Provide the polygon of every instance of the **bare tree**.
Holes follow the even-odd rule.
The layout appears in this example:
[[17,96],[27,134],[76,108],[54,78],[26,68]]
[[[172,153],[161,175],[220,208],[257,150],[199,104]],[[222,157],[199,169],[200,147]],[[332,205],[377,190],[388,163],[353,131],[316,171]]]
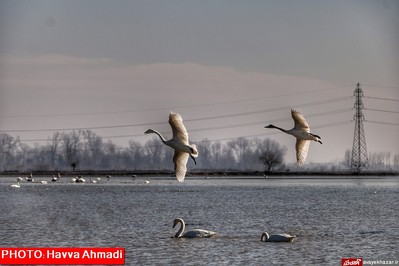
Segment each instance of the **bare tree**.
[[205,139],[204,138],[201,142],[197,143],[196,143],[199,153],[201,156],[201,160],[198,160],[198,167],[203,169],[207,169],[211,168],[212,162],[213,161],[211,149],[211,144],[209,140]]
[[132,167],[134,169],[140,169],[145,161],[143,158],[143,148],[141,143],[136,141],[130,140],[129,142],[129,146],[128,151],[132,159],[132,166],[129,167]]
[[81,132],[85,141],[85,150],[87,154],[87,158],[90,162],[89,164],[93,167],[97,167],[101,162],[101,160],[103,153],[102,149],[104,145],[103,144],[102,138],[92,131],[90,130],[83,130]]
[[399,169],[399,154],[395,154],[393,158],[393,163],[395,168],[398,169]]
[[61,137],[62,143],[64,150],[63,150],[66,162],[71,166],[73,171],[75,170],[79,162],[79,150],[81,147],[80,136],[80,132],[73,131],[68,134],[69,133],[62,133]]
[[54,169],[56,156],[57,156],[57,152],[61,141],[61,135],[59,132],[55,132],[50,140],[50,137],[49,139],[49,143],[50,161],[50,165],[52,169]]
[[352,150],[348,149],[345,151],[344,160],[344,165],[348,168],[352,167],[351,166],[351,151]]
[[0,133],[0,160],[1,168],[4,170],[12,165],[15,158],[15,151],[18,140],[13,140],[15,139],[11,136],[5,133]]
[[279,143],[275,141],[269,139],[265,139],[262,143],[261,154],[259,158],[259,159],[265,166],[266,167],[266,171],[270,172],[271,171],[276,167],[282,165],[284,161],[284,157],[286,153],[287,149],[285,146],[281,147]]
[[220,166],[220,162],[222,155],[222,145],[220,141],[215,141],[217,142],[213,142],[210,147],[211,154],[212,160],[213,158],[211,165],[208,167],[212,169],[218,168],[219,164]]
[[165,151],[165,145],[162,144],[158,139],[154,137],[146,142],[144,146],[144,150],[148,158],[149,169],[161,169],[162,167],[161,163],[162,163]]
[[231,149],[233,155],[238,169],[244,169],[246,168],[246,164],[248,160],[248,156],[250,152],[250,143],[248,139],[243,137],[239,137],[228,142],[227,145],[228,148]]

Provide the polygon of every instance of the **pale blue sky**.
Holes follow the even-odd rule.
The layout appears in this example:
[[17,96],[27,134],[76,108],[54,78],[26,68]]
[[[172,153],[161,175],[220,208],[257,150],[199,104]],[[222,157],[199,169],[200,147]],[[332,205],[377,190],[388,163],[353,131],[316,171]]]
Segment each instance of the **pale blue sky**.
[[[399,1],[325,1],[311,0],[289,1],[190,1],[186,0],[152,1],[88,1],[0,0],[0,130],[23,129],[76,128],[166,122],[169,109],[180,112],[185,120],[193,140],[232,138],[242,136],[262,136],[264,125],[273,120],[288,118],[281,126],[291,128],[289,108],[293,106],[309,117],[328,111],[335,115],[321,115],[308,119],[311,125],[330,125],[313,131],[327,138],[322,147],[311,147],[309,161],[327,161],[342,157],[346,149],[352,145],[353,124],[343,124],[353,117],[353,112],[341,113],[344,109],[353,107],[352,99],[312,106],[307,103],[352,96],[357,81],[364,85],[365,95],[399,100]],[[386,124],[366,123],[369,151],[387,150],[399,154],[399,145],[396,140],[399,130],[398,121],[398,102],[370,98],[364,102],[377,111],[365,113],[371,121],[381,121]],[[147,140],[149,136],[138,136],[149,127],[146,125],[97,131],[101,136],[133,135],[130,139]],[[52,132],[20,132],[8,132],[33,144],[35,139],[46,139]],[[278,134],[269,136],[283,143],[292,151],[294,139]],[[125,145],[129,139],[111,137],[112,141]],[[211,118],[218,115],[231,115],[231,120]],[[267,110],[278,107],[288,107],[276,113]],[[165,124],[160,127],[167,132],[169,126]],[[383,131],[384,137],[372,139]],[[241,115],[249,110],[255,113]],[[343,125],[332,126],[333,122]]]

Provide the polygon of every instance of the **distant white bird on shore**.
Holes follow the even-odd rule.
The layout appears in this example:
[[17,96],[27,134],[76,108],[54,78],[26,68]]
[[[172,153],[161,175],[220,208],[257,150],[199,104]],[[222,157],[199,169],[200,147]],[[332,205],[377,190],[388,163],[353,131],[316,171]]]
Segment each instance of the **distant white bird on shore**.
[[86,182],[85,179],[84,179],[80,176],[76,176],[78,177],[72,178],[72,182],[78,183],[82,183]]
[[284,234],[278,234],[270,235],[266,232],[263,232],[261,236],[261,241],[266,242],[291,242],[297,237],[288,234],[282,233]]
[[286,130],[271,124],[264,128],[273,128],[278,129],[288,134],[293,135],[296,139],[296,156],[298,165],[303,165],[306,159],[311,139],[312,140],[318,142],[321,144],[323,143],[320,141],[321,137],[317,135],[310,133],[310,128],[307,122],[302,114],[292,109],[291,110],[291,114],[295,124],[293,129]]
[[51,181],[54,182],[58,181],[61,177],[60,173],[59,172],[57,176],[53,175],[53,177]]
[[41,183],[43,184],[47,184],[49,182],[42,180]]
[[173,132],[173,136],[171,140],[167,140],[157,131],[152,129],[148,129],[145,133],[146,134],[154,133],[158,135],[162,142],[166,145],[174,149],[174,155],[173,160],[175,168],[175,173],[176,177],[179,182],[183,182],[186,174],[187,168],[186,166],[189,156],[193,159],[196,165],[196,161],[195,159],[198,155],[198,151],[195,144],[189,144],[189,140],[187,131],[182,121],[182,117],[178,114],[170,111],[169,119],[169,123],[171,127]]
[[20,188],[20,181],[17,181],[17,184],[12,184],[11,187],[16,188]]
[[185,228],[185,224],[184,220],[180,218],[176,218],[174,221],[173,228],[178,224],[180,223],[181,226],[180,227],[178,231],[175,235],[174,237],[177,238],[197,238],[195,237],[202,238],[210,238],[216,236],[216,232],[211,231],[202,229],[194,229],[185,233],[184,232]]
[[30,173],[30,176],[25,178],[27,182],[34,182],[33,175],[34,174]]

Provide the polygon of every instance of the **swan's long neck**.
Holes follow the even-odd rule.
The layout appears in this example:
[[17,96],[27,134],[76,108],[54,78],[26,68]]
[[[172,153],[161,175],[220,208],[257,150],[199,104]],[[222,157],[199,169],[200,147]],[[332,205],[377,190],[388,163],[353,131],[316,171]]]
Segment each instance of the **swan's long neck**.
[[177,238],[182,236],[185,229],[185,224],[183,220],[179,219],[178,222],[179,223],[181,224],[180,228],[176,234],[175,237],[177,237]]
[[153,131],[150,133],[154,133],[158,135],[162,142],[166,142],[166,140],[162,135],[162,134],[155,130],[151,130]]
[[271,125],[268,126],[268,128],[274,128],[286,133],[289,133],[287,132],[289,131],[284,129],[271,124]]

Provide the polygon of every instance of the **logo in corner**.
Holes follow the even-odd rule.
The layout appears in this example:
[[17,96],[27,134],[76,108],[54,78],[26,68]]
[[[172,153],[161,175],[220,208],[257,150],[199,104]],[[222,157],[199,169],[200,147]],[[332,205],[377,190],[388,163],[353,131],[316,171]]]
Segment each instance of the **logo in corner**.
[[342,258],[342,266],[362,266],[363,264],[363,259],[361,258]]

